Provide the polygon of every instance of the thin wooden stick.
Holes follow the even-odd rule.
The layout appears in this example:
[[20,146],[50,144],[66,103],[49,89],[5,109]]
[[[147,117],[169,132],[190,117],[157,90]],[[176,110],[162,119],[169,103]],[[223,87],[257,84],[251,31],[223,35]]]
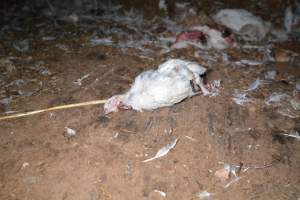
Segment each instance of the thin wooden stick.
[[58,106],[44,109],[32,111],[21,113],[11,115],[0,117],[0,121],[4,120],[9,119],[17,118],[27,116],[41,113],[46,112],[52,111],[65,109],[77,107],[92,105],[103,104],[107,102],[107,100],[94,100],[96,101],[91,101],[80,103],[71,104]]

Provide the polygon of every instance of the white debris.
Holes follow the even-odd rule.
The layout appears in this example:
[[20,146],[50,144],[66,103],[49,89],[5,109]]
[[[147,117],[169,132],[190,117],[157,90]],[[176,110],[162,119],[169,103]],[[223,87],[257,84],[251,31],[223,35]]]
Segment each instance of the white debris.
[[164,156],[168,154],[170,150],[174,148],[177,143],[178,139],[175,139],[175,140],[163,147],[158,151],[154,157],[148,159],[143,161],[144,162],[148,162],[153,160]]
[[219,95],[220,94],[221,80],[215,80],[210,84],[208,85],[209,91],[210,89],[209,95],[210,97],[214,97]]
[[213,196],[215,194],[211,193],[210,193],[206,191],[201,191],[203,192],[200,192],[196,194],[198,198],[203,199],[207,199]]
[[12,74],[12,73],[16,72],[17,69],[13,62],[8,58],[4,58],[0,59],[0,70],[2,67],[5,68],[8,73],[8,74]]
[[75,136],[77,132],[76,130],[68,127],[66,127],[67,133],[69,136]]
[[293,118],[291,119],[299,118],[299,114],[295,111],[292,110],[288,108],[284,108],[282,109],[278,109],[277,112],[282,115],[286,117]]
[[47,76],[52,74],[50,70],[46,68],[43,68],[38,72],[42,75]]
[[269,105],[272,103],[277,103],[282,101],[283,100],[290,98],[290,95],[289,95],[285,93],[280,93],[274,92],[274,94],[273,92],[265,102],[268,106]]
[[249,98],[249,93],[257,89],[260,85],[264,83],[264,81],[259,79],[258,77],[254,82],[250,84],[250,85],[247,89],[242,92],[241,92],[236,89],[234,91],[233,95],[233,99],[237,104],[242,105],[248,102],[252,102],[251,101]]
[[188,2],[176,2],[175,4],[176,8],[185,9],[189,6],[187,5],[190,5],[190,3]]
[[82,81],[85,79],[87,79],[90,75],[91,74],[87,74],[85,75],[73,82],[73,84],[80,86],[82,85]]
[[46,36],[42,37],[42,40],[47,41],[51,41],[56,39],[56,37],[49,36]]
[[22,165],[21,169],[23,170],[24,169],[28,167],[29,165],[29,163],[28,162],[24,162]]
[[291,133],[290,134],[282,133],[280,134],[288,137],[297,138],[295,139],[300,140],[300,133],[299,132],[295,130],[296,131],[291,131]]
[[168,195],[164,192],[159,190],[155,190],[153,191],[159,194],[163,197],[166,197]]
[[267,79],[271,80],[275,79],[277,72],[274,70],[269,70],[271,71],[267,71],[265,74],[265,79]]
[[13,98],[11,96],[6,98],[0,99],[0,103],[5,105],[9,105],[11,102]]
[[166,11],[167,9],[167,7],[166,0],[159,0],[159,9],[162,10]]
[[295,98],[294,98],[290,100],[290,103],[293,109],[297,111],[299,111],[300,109],[300,100]]
[[194,142],[198,142],[199,141],[191,137],[186,135],[185,137],[190,140]]
[[232,184],[240,180],[242,177],[235,177],[232,181],[228,182],[224,187],[225,188],[227,188]]
[[216,22],[220,23],[229,28],[235,31],[239,34],[242,35],[245,40],[253,41],[262,40],[267,34],[270,30],[272,25],[268,22],[263,21],[260,17],[254,15],[248,11],[243,9],[222,9],[217,12],[213,17],[213,18]]
[[78,23],[80,19],[78,15],[73,13],[74,14],[67,15],[69,16],[65,16],[61,19],[68,23],[73,23],[74,24]]
[[56,44],[55,46],[60,49],[64,51],[69,51],[69,49],[66,45],[62,44]]
[[201,45],[201,46],[198,44],[193,42],[189,42],[183,41],[182,42],[178,42],[174,43],[171,47],[173,49],[181,49],[188,48],[190,46],[194,46],[201,49],[204,49],[204,46]]
[[250,92],[256,90],[262,83],[263,85],[263,81],[258,78],[248,87],[249,88],[244,91],[246,92]]
[[13,43],[13,47],[17,50],[21,52],[28,52],[30,49],[30,43],[28,39],[24,39],[26,40],[17,41]]
[[221,53],[222,57],[222,61],[225,63],[223,64],[229,64],[230,63],[228,54],[223,52]]
[[234,64],[239,65],[237,66],[242,66],[246,65],[253,66],[263,65],[265,63],[261,61],[252,60],[242,59],[242,60],[234,62]]
[[247,103],[252,101],[249,99],[248,93],[244,92],[240,92],[237,90],[235,90],[233,95],[233,99],[235,102],[236,103],[239,105],[245,105],[243,104]]
[[110,37],[106,37],[108,38],[101,38],[91,39],[91,42],[93,46],[101,45],[105,45],[110,46],[113,44],[112,38]]

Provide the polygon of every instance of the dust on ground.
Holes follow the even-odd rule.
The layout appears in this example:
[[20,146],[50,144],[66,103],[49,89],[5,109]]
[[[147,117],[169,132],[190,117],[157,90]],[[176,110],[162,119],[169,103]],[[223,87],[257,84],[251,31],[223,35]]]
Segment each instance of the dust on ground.
[[[102,106],[91,106],[41,114],[0,122],[0,188],[0,199],[61,199],[65,200],[78,199],[97,200],[128,199],[199,199],[199,192],[206,191],[212,194],[211,199],[233,200],[248,199],[300,199],[300,143],[296,139],[280,134],[300,130],[299,112],[295,111],[287,99],[277,103],[267,104],[266,100],[275,92],[292,96],[297,80],[300,76],[299,64],[295,62],[276,62],[254,66],[241,66],[226,63],[219,57],[215,60],[208,60],[196,54],[194,49],[176,50],[163,54],[154,43],[150,53],[144,49],[139,49],[133,44],[123,46],[105,45],[86,45],[95,35],[95,27],[85,27],[69,24],[53,28],[52,22],[44,24],[44,19],[38,19],[34,24],[41,24],[56,39],[39,37],[45,33],[32,27],[26,34],[31,44],[30,51],[21,52],[9,47],[12,41],[5,41],[0,43],[2,58],[10,58],[4,70],[6,74],[1,76],[1,112],[34,110],[53,106],[106,98],[126,91],[139,73],[148,69],[152,69],[171,57],[191,59],[211,68],[206,77],[207,85],[216,79],[221,81],[220,94],[214,97],[196,96],[171,107],[159,109],[151,112],[122,111],[108,116],[103,115]],[[240,166],[242,162],[243,166],[238,174],[239,179],[228,187],[224,187],[233,177],[228,180],[222,180],[215,175],[216,171],[224,168],[224,164]],[[260,53],[253,50],[228,49],[224,51],[233,60],[248,58],[259,59]],[[249,101],[242,105],[237,104],[233,98],[233,94],[247,89],[258,78],[265,81],[248,94]],[[154,156],[159,149],[178,138],[176,146],[164,157],[146,163],[142,161]],[[274,49],[284,49],[300,53],[299,45],[286,43],[275,45]],[[17,41],[22,36],[17,30],[8,35]],[[76,130],[76,136],[70,136],[67,132],[67,127]],[[276,72],[276,76],[269,80],[265,80],[266,74]],[[128,32],[132,32],[132,27],[120,27],[116,25],[115,29],[121,28]],[[157,30],[158,34],[164,27],[161,23]],[[101,26],[112,26],[106,20]],[[101,28],[102,36],[106,34]],[[213,55],[217,52],[208,51]],[[221,52],[216,53],[222,56]]]

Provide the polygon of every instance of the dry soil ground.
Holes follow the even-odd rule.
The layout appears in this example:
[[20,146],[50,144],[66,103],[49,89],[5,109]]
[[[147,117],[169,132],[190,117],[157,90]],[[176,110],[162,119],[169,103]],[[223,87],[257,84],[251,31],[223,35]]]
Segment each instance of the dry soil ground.
[[[104,117],[102,106],[91,106],[41,114],[23,118],[0,121],[0,199],[29,200],[71,200],[75,199],[92,200],[119,200],[166,199],[173,200],[198,199],[197,194],[202,191],[213,193],[212,199],[227,200],[278,199],[293,200],[300,199],[300,141],[282,136],[277,133],[299,129],[299,113],[295,112],[296,118],[285,117],[277,111],[283,109],[292,109],[288,102],[268,106],[265,101],[272,92],[283,92],[291,95],[295,87],[295,79],[300,77],[299,65],[295,63],[273,63],[269,65],[238,67],[227,65],[220,61],[215,63],[205,79],[207,83],[217,79],[221,79],[221,93],[215,97],[196,96],[171,107],[148,112],[121,111]],[[206,64],[198,57],[194,57],[193,50],[176,51],[162,55],[157,53],[153,60],[139,57],[135,49],[124,52],[116,48],[104,46],[90,47],[81,46],[81,35],[76,40],[60,41],[73,50],[68,52],[50,45],[48,41],[37,44],[31,52],[22,54],[12,50],[8,56],[18,57],[13,62],[18,67],[10,79],[16,80],[21,78],[33,83],[22,90],[35,91],[32,95],[15,97],[9,108],[2,106],[2,112],[9,110],[23,111],[97,99],[104,99],[127,90],[137,74],[145,70],[153,68],[170,57],[188,58]],[[245,89],[258,78],[264,79],[264,73],[270,70],[277,70],[276,79],[267,82],[251,93],[250,102],[242,106],[235,103],[231,97],[235,89]],[[244,167],[238,175],[240,179],[226,188],[223,187],[231,180],[221,180],[214,175],[216,171],[223,168],[225,163],[235,165],[242,163]],[[155,155],[157,151],[177,137],[179,142],[168,154],[160,159],[145,163],[141,162]],[[29,67],[42,60],[51,74],[43,76]],[[232,57],[241,58],[252,53],[235,50],[226,50]],[[90,74],[88,78],[84,79],[80,87],[72,82],[86,74]],[[300,48],[286,44],[282,47],[300,53]],[[69,136],[66,132],[66,126],[77,131],[76,136]],[[165,192],[167,197],[163,197],[156,190]],[[13,92],[13,89],[6,88],[5,93]],[[42,51],[46,46],[50,46],[46,51]]]

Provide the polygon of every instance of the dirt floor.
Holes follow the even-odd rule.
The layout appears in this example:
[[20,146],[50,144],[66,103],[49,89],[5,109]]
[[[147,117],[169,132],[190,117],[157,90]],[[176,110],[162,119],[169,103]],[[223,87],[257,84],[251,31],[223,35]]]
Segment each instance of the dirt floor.
[[[31,28],[25,36],[18,32],[13,32],[7,37],[16,38],[31,38],[31,51],[21,52],[9,47],[7,39],[0,44],[1,58],[9,58],[11,67],[1,67],[1,100],[0,109],[2,113],[14,111],[27,111],[67,104],[108,98],[113,95],[125,92],[140,72],[155,68],[169,58],[184,58],[199,62],[210,69],[206,77],[207,85],[216,79],[221,81],[220,94],[214,97],[198,95],[174,106],[149,112],[123,111],[104,116],[102,105],[97,105],[52,112],[15,119],[0,121],[0,200],[74,200],[103,200],[168,199],[173,200],[200,199],[199,193],[205,191],[211,193],[210,199],[229,200],[260,200],[265,199],[300,200],[300,142],[294,138],[285,136],[280,133],[300,132],[300,112],[293,109],[288,99],[278,103],[266,104],[266,100],[273,92],[281,92],[293,96],[295,85],[300,76],[299,60],[286,62],[275,62],[254,66],[236,66],[231,63],[227,63],[219,57],[213,63],[200,57],[193,48],[162,53],[154,47],[151,56],[145,56],[137,49],[129,48],[125,51],[118,47],[103,45],[85,45],[88,38],[95,33],[91,30],[68,24],[59,29],[49,25],[48,35],[56,35],[57,40],[40,40],[41,31]],[[265,81],[260,86],[249,94],[250,101],[242,105],[237,104],[233,98],[235,90],[243,91],[258,78]],[[260,54],[251,50],[229,49],[224,51],[233,60],[259,58]],[[173,141],[178,138],[176,146],[164,157],[148,162],[141,162],[154,156],[159,149]],[[215,174],[225,166],[236,169],[238,179],[231,173],[230,177],[220,178]],[[284,49],[300,53],[299,43],[276,44],[274,50]],[[277,73],[273,79],[265,80],[265,75],[273,70]],[[67,133],[67,127],[75,130],[76,134],[72,136]],[[80,83],[73,82],[86,75]],[[209,50],[212,55],[223,53]],[[44,22],[41,18],[35,24]]]

